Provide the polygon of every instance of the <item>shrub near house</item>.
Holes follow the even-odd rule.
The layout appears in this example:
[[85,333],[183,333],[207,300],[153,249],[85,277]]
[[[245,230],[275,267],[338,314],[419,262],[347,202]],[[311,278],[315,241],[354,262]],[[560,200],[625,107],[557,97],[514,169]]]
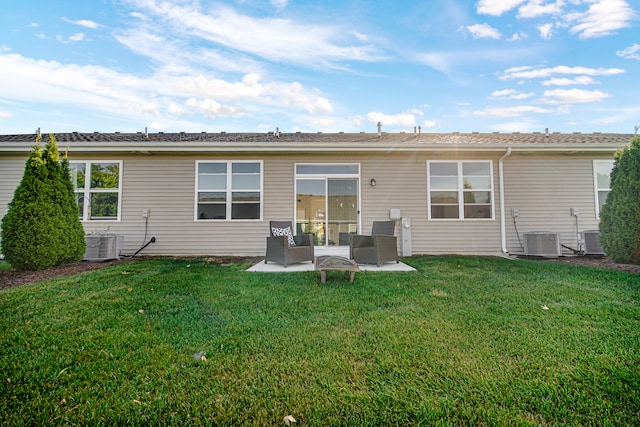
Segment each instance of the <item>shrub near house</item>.
[[635,136],[632,140],[630,145],[617,152],[614,167],[611,173],[611,190],[601,211],[600,236],[601,243],[606,253],[612,257],[616,262],[623,263],[640,264],[640,136]]
[[55,137],[51,135],[45,146],[41,147],[39,138],[26,163],[23,177],[15,192],[7,213],[3,218],[1,224],[2,232],[1,251],[5,258],[16,270],[39,270],[62,264],[78,261],[82,258],[85,250],[84,230],[80,221],[67,161],[60,159]]

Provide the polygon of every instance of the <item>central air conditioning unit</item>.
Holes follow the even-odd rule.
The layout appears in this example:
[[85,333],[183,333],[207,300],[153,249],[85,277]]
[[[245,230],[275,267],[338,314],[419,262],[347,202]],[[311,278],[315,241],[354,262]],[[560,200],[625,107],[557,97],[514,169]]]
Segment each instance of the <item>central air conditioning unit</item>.
[[83,260],[88,261],[103,261],[117,259],[118,260],[124,244],[124,235],[105,234],[100,235],[91,235],[85,236],[86,245],[86,249]]
[[553,257],[557,257],[561,256],[560,234],[546,231],[536,231],[534,232],[528,232],[524,233],[525,255],[530,256]]
[[599,230],[586,230],[582,233],[583,235],[584,247],[584,251],[585,255],[606,255],[600,244],[599,236],[600,234]]

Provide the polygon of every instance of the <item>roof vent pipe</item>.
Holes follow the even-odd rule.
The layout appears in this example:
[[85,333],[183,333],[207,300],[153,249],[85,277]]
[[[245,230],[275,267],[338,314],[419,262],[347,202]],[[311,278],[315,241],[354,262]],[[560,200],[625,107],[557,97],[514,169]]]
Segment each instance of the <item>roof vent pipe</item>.
[[149,138],[148,131],[148,127],[145,127],[145,138],[147,139]]
[[415,125],[413,131],[414,129],[414,135],[418,134],[417,133],[417,128]]
[[421,134],[421,127],[419,124],[418,129],[418,133]]
[[549,128],[545,128],[545,136],[548,137],[549,135]]
[[278,138],[280,137],[280,132],[278,127],[277,126],[275,133],[275,137]]
[[382,131],[382,124],[381,122],[377,122],[377,127],[378,137],[381,137]]

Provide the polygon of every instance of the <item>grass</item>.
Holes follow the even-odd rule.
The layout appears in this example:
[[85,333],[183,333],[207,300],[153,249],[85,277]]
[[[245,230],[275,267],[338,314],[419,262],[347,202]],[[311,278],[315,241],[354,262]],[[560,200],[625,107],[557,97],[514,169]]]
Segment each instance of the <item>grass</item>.
[[[284,425],[283,417],[290,414],[302,425],[637,425],[640,418],[640,279],[636,274],[551,263],[468,257],[418,257],[405,260],[418,271],[409,273],[359,272],[351,285],[341,272],[329,272],[326,285],[320,285],[319,273],[245,273],[246,265],[214,266],[203,261],[159,260],[132,262],[84,274],[6,290],[0,293],[0,425]],[[192,357],[204,350],[206,361]]]

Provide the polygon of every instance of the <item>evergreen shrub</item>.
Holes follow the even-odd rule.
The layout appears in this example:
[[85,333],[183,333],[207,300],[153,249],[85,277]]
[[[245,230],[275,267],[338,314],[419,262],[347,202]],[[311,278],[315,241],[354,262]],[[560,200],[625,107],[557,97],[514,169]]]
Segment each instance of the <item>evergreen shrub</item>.
[[2,237],[0,250],[11,266],[18,270],[42,270],[54,266],[78,261],[82,259],[85,249],[84,229],[80,221],[67,159],[61,160],[54,135],[50,135],[49,141],[41,148],[39,137],[26,163],[22,179],[14,194],[7,213],[1,220]]
[[614,166],[611,173],[610,192],[600,212],[600,242],[606,254],[612,257],[617,263],[640,264],[640,136],[635,136],[629,146],[623,147],[616,153]]

